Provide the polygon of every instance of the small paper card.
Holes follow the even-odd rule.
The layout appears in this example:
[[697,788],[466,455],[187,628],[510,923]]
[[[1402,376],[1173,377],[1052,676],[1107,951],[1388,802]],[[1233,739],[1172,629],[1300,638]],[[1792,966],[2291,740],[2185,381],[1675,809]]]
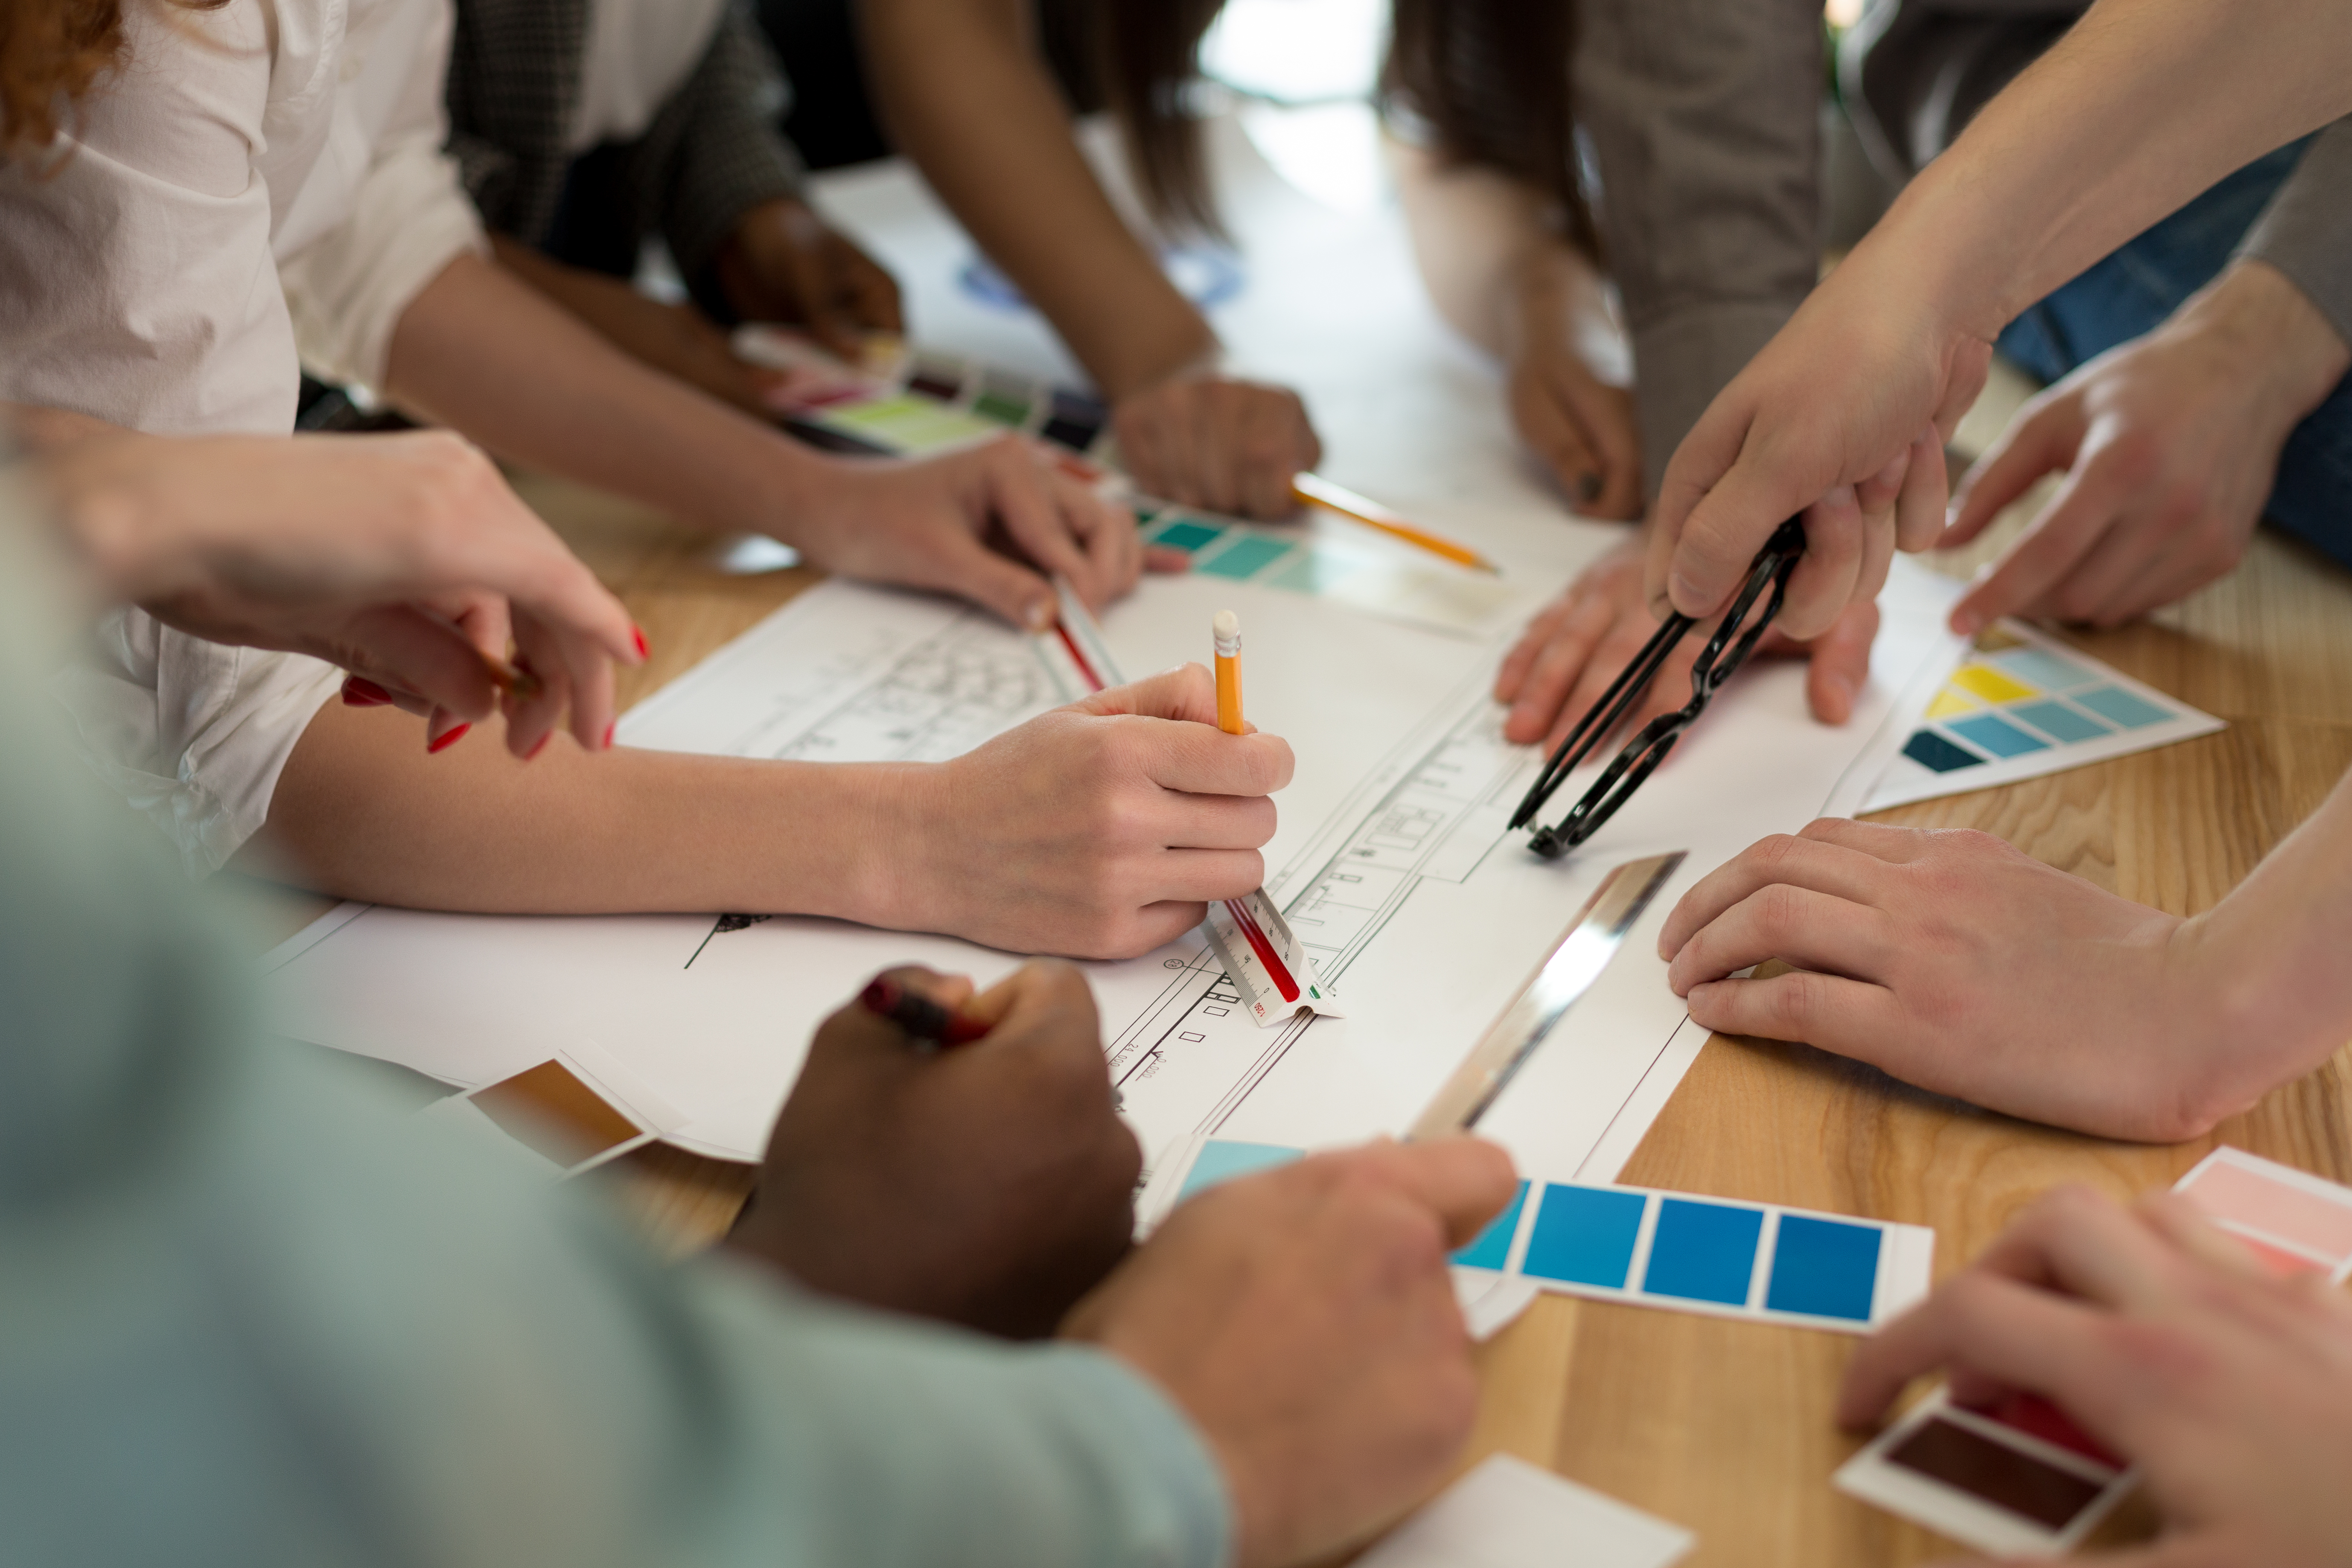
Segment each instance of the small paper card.
[[1514,1457],[1497,1453],[1482,1461],[1357,1560],[1357,1568],[1666,1568],[1687,1553],[1696,1540],[1691,1532]]

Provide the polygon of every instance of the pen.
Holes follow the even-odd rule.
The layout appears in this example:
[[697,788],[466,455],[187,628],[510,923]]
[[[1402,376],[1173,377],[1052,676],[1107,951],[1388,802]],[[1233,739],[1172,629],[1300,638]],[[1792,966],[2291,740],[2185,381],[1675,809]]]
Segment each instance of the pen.
[[1477,552],[1412,525],[1395,513],[1361,496],[1308,471],[1296,475],[1291,490],[1294,498],[1306,504],[1320,506],[1460,564],[1499,575],[1501,568]]
[[965,1016],[885,975],[877,976],[860,994],[860,1003],[870,1011],[895,1023],[918,1041],[946,1047],[961,1046],[982,1038],[989,1031],[990,1025]]
[[1241,643],[1237,614],[1230,609],[1218,611],[1213,620],[1215,675],[1219,729],[1235,736],[1244,733],[1240,659]]

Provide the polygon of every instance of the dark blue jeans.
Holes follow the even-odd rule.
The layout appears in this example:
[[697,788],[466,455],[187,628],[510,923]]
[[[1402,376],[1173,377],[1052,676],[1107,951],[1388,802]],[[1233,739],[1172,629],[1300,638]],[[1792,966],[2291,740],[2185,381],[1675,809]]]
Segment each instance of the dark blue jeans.
[[[2055,381],[2093,357],[2155,328],[2227,265],[2233,251],[2303,153],[2299,142],[2242,168],[2031,308],[2004,331],[1997,344],[2004,356],[2045,382]],[[2264,517],[2274,525],[2352,567],[2352,374],[2294,430],[2283,452]]]

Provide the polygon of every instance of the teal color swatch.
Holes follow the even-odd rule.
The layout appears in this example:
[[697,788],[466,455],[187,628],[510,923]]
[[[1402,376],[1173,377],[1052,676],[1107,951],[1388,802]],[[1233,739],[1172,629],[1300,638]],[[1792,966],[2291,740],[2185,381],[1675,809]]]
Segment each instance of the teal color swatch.
[[2063,689],[2093,679],[2089,670],[2041,648],[2028,647],[1986,656],[1986,660],[2023,682],[2047,689]]
[[1195,552],[1222,536],[1227,531],[1223,528],[1179,518],[1163,525],[1150,539],[1150,542]]
[[1301,1151],[1294,1148],[1230,1141],[1211,1141],[1203,1145],[1178,1195],[1179,1203],[1208,1189],[1234,1179],[1295,1162],[1301,1157]]
[[1915,732],[1906,742],[1903,749],[1905,755],[1937,773],[1945,773],[1966,767],[1983,764],[1984,759],[1956,744],[1932,731],[1924,729]]
[[1765,1304],[1770,1310],[1865,1321],[1871,1317],[1882,1237],[1878,1229],[1783,1213],[1780,1222]]
[[2074,701],[2125,728],[2137,728],[2164,721],[2175,715],[2118,687],[2107,686],[2074,696]]
[[1195,570],[1207,574],[1239,580],[1249,578],[1272,563],[1290,552],[1293,547],[1289,542],[1263,536],[1250,535],[1239,539],[1210,559],[1196,563]]
[[1647,1293],[1734,1305],[1746,1303],[1763,1218],[1759,1210],[1671,1198],[1663,1200],[1642,1289]]
[[1528,1190],[1528,1184],[1522,1180],[1518,1184],[1512,1200],[1473,1242],[1453,1254],[1453,1261],[1457,1265],[1499,1270],[1505,1267]]
[[1947,727],[1964,739],[2003,759],[2047,748],[2047,743],[1994,715],[1987,713],[1947,721]]
[[2059,701],[2045,700],[2011,705],[2006,711],[2062,742],[2074,743],[2100,738],[2113,732],[2109,727]]
[[1520,1272],[1534,1277],[1615,1289],[1625,1285],[1647,1197],[1642,1194],[1555,1184],[1547,1184]]

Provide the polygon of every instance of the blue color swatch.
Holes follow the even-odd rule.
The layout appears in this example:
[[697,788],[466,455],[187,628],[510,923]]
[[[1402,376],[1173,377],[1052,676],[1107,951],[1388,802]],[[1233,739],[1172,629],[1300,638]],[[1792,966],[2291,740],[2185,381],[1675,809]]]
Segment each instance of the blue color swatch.
[[2089,670],[2039,647],[2026,647],[1990,655],[1986,659],[2018,679],[2046,689],[2063,689],[2093,679]]
[[2003,759],[2046,748],[2048,744],[1990,713],[1947,721],[1949,729],[1963,738]]
[[1915,732],[1902,748],[1905,755],[1937,773],[1946,773],[1970,766],[1982,764],[1984,759],[1948,740],[1932,731],[1923,729]]
[[1746,1303],[1763,1219],[1759,1210],[1668,1198],[1663,1200],[1643,1287],[1647,1293],[1736,1305]]
[[2173,717],[2171,713],[2118,687],[2107,686],[2075,696],[2074,700],[2083,706],[2125,728],[2137,728],[2164,721]]
[[2113,732],[2109,727],[2055,700],[2011,705],[2007,710],[2019,719],[2061,742],[2071,743],[2097,739]]
[[1212,558],[1196,564],[1195,570],[1207,574],[1238,580],[1249,578],[1271,563],[1290,552],[1293,547],[1290,542],[1261,536],[1244,536]]
[[1770,1310],[1866,1321],[1871,1316],[1882,1236],[1875,1228],[1783,1213],[1780,1222],[1765,1304]]
[[1613,1289],[1625,1285],[1647,1198],[1644,1194],[1548,1184],[1520,1271],[1528,1276]]
[[1227,531],[1223,528],[1190,521],[1180,520],[1167,523],[1152,536],[1150,542],[1195,552]]
[[1475,1240],[1453,1255],[1453,1261],[1458,1265],[1500,1270],[1505,1268],[1528,1190],[1528,1184],[1522,1180],[1518,1184],[1512,1200]]
[[1294,1162],[1301,1157],[1301,1151],[1288,1147],[1219,1140],[1204,1143],[1178,1195],[1179,1203],[1223,1182]]

